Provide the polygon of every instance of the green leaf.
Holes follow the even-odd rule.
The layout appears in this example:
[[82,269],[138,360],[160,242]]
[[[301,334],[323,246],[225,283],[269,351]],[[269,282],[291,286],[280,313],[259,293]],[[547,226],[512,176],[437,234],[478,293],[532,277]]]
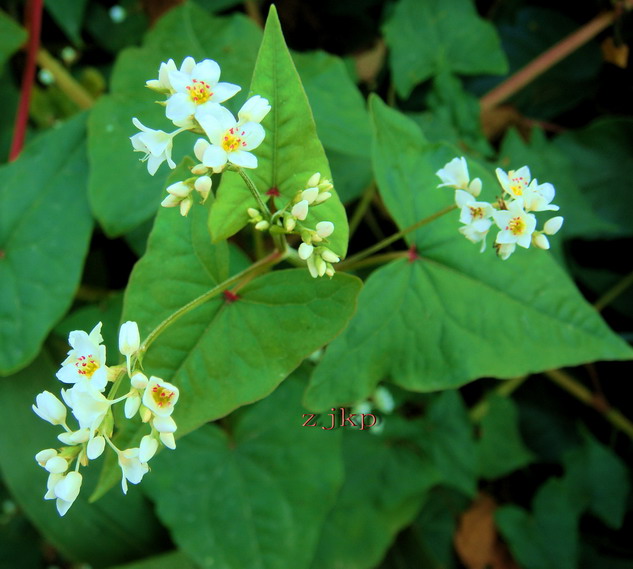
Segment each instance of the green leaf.
[[488,409],[481,422],[481,438],[477,446],[479,475],[487,479],[495,479],[506,475],[532,462],[535,457],[524,445],[518,426],[518,412],[511,398],[494,395],[489,398]]
[[12,54],[17,51],[20,47],[27,39],[27,35],[26,31],[0,9],[0,72],[5,63]]
[[[316,129],[306,94],[285,42],[274,6],[271,6],[251,85],[251,93],[265,97],[270,101],[272,109],[262,122],[267,134],[263,143],[254,151],[258,158],[258,167],[248,173],[262,194],[275,187],[282,194],[277,203],[282,207],[300,190],[304,190],[309,179],[315,172],[320,172],[323,177],[331,179],[331,172],[322,146],[317,136]],[[250,192],[241,179],[237,175],[225,176],[217,195],[217,199],[212,209],[209,223],[214,241],[225,239],[240,230],[247,222],[246,210],[253,202]],[[327,220],[334,223],[335,231],[329,239],[328,247],[341,257],[345,256],[348,239],[348,227],[344,208],[334,190],[332,197],[317,207],[312,207],[305,222],[305,226],[313,228],[318,221]]]
[[421,454],[405,442],[379,435],[372,435],[372,431],[367,430],[359,433],[346,432],[343,438],[343,455],[345,459],[345,482],[339,494],[335,507],[328,515],[322,531],[318,549],[312,564],[313,569],[320,569],[326,567],[352,569],[367,569],[375,566],[383,556],[398,532],[412,521],[417,514],[428,491],[438,480],[438,474],[428,457]]
[[[429,391],[454,387],[483,376],[505,378],[602,359],[629,359],[633,353],[628,345],[611,331],[592,307],[587,304],[567,275],[544,250],[518,250],[508,261],[502,261],[491,251],[480,254],[477,247],[458,234],[458,212],[453,212],[407,236],[415,245],[421,257],[413,261],[397,260],[377,270],[370,275],[359,298],[359,309],[347,328],[330,346],[312,377],[305,399],[306,406],[315,410],[356,402],[368,397],[378,383],[386,378],[403,387],[415,391]],[[436,187],[439,180],[434,173],[455,155],[453,150],[427,144],[415,124],[373,97],[371,104],[375,122],[374,170],[382,198],[398,225],[403,228],[448,206],[451,201],[450,190]],[[484,179],[482,200],[490,193],[491,177],[470,160],[472,174]]]
[[76,45],[80,45],[82,42],[80,34],[87,0],[45,0],[45,6],[47,11],[52,17],[55,22],[64,32],[68,38]]
[[158,515],[169,528],[176,543],[203,568],[251,569],[303,569],[309,566],[326,513],[333,503],[343,477],[339,433],[301,427],[303,410],[300,404],[301,384],[295,378],[287,381],[268,398],[228,418],[228,433],[213,425],[205,426],[180,441],[176,452],[164,452],[153,461],[152,475],[146,485],[157,506]]
[[109,569],[177,569],[199,569],[198,565],[193,563],[185,554],[179,551],[175,551],[157,556],[150,557],[143,560],[123,565],[118,565]]
[[85,115],[81,115],[57,129],[46,132],[27,147],[17,161],[0,168],[0,308],[0,374],[8,374],[21,368],[36,356],[46,335],[69,307],[80,278],[92,228],[92,220],[85,195],[87,165],[84,145]]
[[[257,277],[239,290],[239,300],[230,302],[221,294],[188,313],[166,330],[152,345],[142,363],[146,372],[163,378],[179,387],[181,396],[173,415],[179,427],[177,434],[181,436],[208,421],[222,417],[238,407],[265,397],[309,355],[329,341],[343,328],[353,313],[361,282],[353,276],[338,274],[332,279],[312,279],[307,270],[283,270]],[[142,338],[179,308],[215,287],[225,277],[218,274],[218,249],[226,247],[226,242],[211,245],[206,226],[207,208],[194,205],[187,218],[182,218],[176,210],[163,208],[158,214],[145,256],[135,266],[126,292],[123,319],[138,321]],[[115,481],[116,465],[110,465],[97,495]]]
[[607,447],[601,444],[587,432],[584,437],[584,445],[568,453],[564,458],[565,468],[565,480],[570,489],[571,496],[579,511],[588,509],[610,527],[617,529],[621,527],[627,507],[627,501],[630,491],[629,475],[626,467],[618,456]]
[[630,157],[633,147],[633,120],[628,118],[602,118],[582,129],[567,132],[559,136],[555,141],[555,145],[573,165],[572,175],[589,202],[588,209],[600,218],[611,224],[616,225],[618,234],[629,236],[633,234],[630,221],[633,214],[633,201],[630,196],[630,181],[633,176],[633,168]]
[[[168,12],[147,35],[142,48],[127,48],[117,59],[112,78],[112,94],[100,97],[92,110],[89,123],[90,191],[91,204],[96,217],[109,236],[116,236],[126,233],[154,215],[160,203],[166,166],[162,165],[155,177],[150,176],[145,165],[139,161],[140,154],[133,152],[129,139],[136,131],[131,121],[134,116],[148,127],[171,132],[176,128],[165,118],[164,107],[154,104],[157,94],[144,87],[145,81],[157,77],[160,62],[173,58],[179,66],[184,57],[193,56],[198,61],[214,54],[222,55],[218,62],[222,68],[222,80],[243,85],[250,79],[261,33],[253,22],[241,14],[223,18],[210,16],[193,3],[185,3]],[[174,161],[179,162],[186,153],[193,154],[194,136],[184,132],[174,140]],[[228,101],[227,105],[234,107],[246,98],[245,94]]]
[[[585,193],[581,189],[585,177],[575,175],[581,163],[573,158],[573,154],[560,149],[561,145],[550,143],[541,129],[535,128],[530,133],[529,142],[525,141],[515,129],[509,130],[503,140],[499,155],[500,166],[505,170],[516,169],[524,165],[529,165],[530,171],[541,183],[550,182],[555,186],[556,192],[554,203],[560,206],[560,213],[565,217],[564,228],[561,233],[565,238],[580,237],[588,238],[596,236],[611,235],[617,232],[617,225],[606,216],[595,215],[597,211],[593,206]],[[595,162],[591,162],[591,172],[595,170]],[[593,186],[586,184],[588,189]]]
[[98,476],[98,467],[94,464],[82,469],[83,481],[81,493],[67,514],[61,519],[55,507],[55,502],[42,500],[46,490],[47,473],[34,461],[35,454],[44,448],[60,445],[55,435],[62,431],[37,417],[31,408],[37,394],[44,390],[54,391],[63,385],[54,377],[57,367],[44,352],[27,368],[0,383],[0,397],[3,402],[3,427],[0,431],[0,468],[5,481],[14,498],[40,532],[69,559],[99,568],[155,552],[162,531],[148,503],[134,487],[125,497],[118,489],[97,504],[88,504],[87,497]]
[[415,85],[443,71],[449,71],[460,74],[475,75],[483,73],[502,74],[507,72],[507,63],[496,32],[492,24],[480,18],[471,0],[430,0],[423,2],[416,0],[400,0],[383,28],[385,39],[390,50],[390,63],[397,91],[401,97],[407,98]]
[[515,505],[499,507],[494,516],[500,531],[518,563],[525,569],[576,569],[578,554],[578,517],[566,486],[561,480],[552,478],[541,487],[534,499],[532,516]]

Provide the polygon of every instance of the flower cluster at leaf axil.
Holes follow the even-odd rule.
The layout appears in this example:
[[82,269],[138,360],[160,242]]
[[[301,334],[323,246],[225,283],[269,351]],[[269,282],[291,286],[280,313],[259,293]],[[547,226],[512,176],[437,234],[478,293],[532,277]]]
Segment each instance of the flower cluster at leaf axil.
[[257,95],[250,97],[241,108],[236,119],[222,104],[241,90],[240,86],[219,81],[221,72],[218,64],[214,60],[206,59],[198,63],[191,57],[186,57],[178,70],[172,59],[161,64],[158,78],[146,82],[147,87],[167,97],[164,103],[166,116],[177,128],[170,133],[145,127],[138,119],[134,118],[133,123],[141,132],[130,137],[134,150],[143,153],[150,174],[154,175],[161,164],[166,161],[170,168],[175,168],[172,153],[174,138],[183,131],[190,131],[207,136],[196,140],[193,150],[199,162],[192,170],[192,177],[167,187],[168,195],[161,204],[165,207],[179,206],[182,216],[187,214],[193,202],[194,190],[205,201],[211,189],[210,173],[218,173],[230,166],[253,169],[257,167],[257,158],[251,151],[256,149],[265,138],[265,130],[260,124],[271,108],[267,100]]
[[[79,468],[102,455],[107,444],[116,454],[122,473],[122,490],[127,494],[127,481],[137,485],[149,469],[148,463],[161,445],[174,450],[176,425],[171,415],[180,393],[177,387],[157,377],[148,377],[136,369],[140,340],[137,323],[129,321],[120,326],[119,349],[127,361],[125,365],[108,367],[106,363],[106,351],[101,334],[102,323],[98,323],[90,333],[78,330],[70,333],[69,342],[71,349],[56,375],[59,380],[71,387],[61,390],[62,401],[50,392],[45,391],[37,395],[33,411],[44,420],[64,430],[57,438],[65,445],[60,448],[48,448],[37,453],[36,460],[49,474],[45,499],[55,499],[59,514],[63,516],[78,496],[83,481]],[[130,420],[139,412],[142,421],[150,425],[150,432],[142,438],[138,447],[119,450],[112,440],[115,425],[112,405],[124,401],[124,416]],[[115,399],[116,393],[127,375],[130,379],[130,385],[127,393]],[[67,423],[68,407],[78,426],[72,430]],[[112,384],[106,397],[108,384]]]
[[478,178],[470,180],[466,159],[462,157],[452,160],[436,173],[442,182],[438,187],[450,187],[455,189],[455,201],[460,211],[460,221],[463,225],[458,229],[468,240],[474,243],[481,242],[481,251],[485,251],[487,235],[494,223],[499,230],[495,239],[494,246],[499,256],[505,260],[515,251],[517,245],[527,249],[532,244],[541,249],[549,249],[550,245],[547,236],[556,234],[564,222],[562,216],[553,217],[546,221],[541,230],[536,230],[537,220],[533,212],[558,211],[559,207],[551,202],[556,194],[553,185],[549,183],[539,184],[537,179],[532,179],[528,166],[507,172],[497,167],[496,174],[503,193],[494,204],[476,200],[482,191],[482,181]]

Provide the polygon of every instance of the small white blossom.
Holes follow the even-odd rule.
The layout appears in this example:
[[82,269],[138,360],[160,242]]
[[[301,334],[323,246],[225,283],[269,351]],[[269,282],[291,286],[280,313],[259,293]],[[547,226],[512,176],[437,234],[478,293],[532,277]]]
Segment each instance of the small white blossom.
[[177,430],[177,426],[174,420],[171,416],[155,416],[152,422],[153,427],[160,433],[172,433]]
[[172,93],[174,92],[169,79],[169,73],[172,71],[177,71],[177,67],[173,59],[170,59],[166,62],[162,62],[160,66],[158,79],[150,80],[146,81],[146,86],[151,89],[160,92]]
[[45,467],[46,462],[51,458],[57,456],[58,452],[54,449],[45,449],[40,451],[35,455],[35,459],[41,467]]
[[562,226],[564,219],[562,216],[557,216],[552,218],[545,222],[543,232],[549,235],[554,235],[559,231]]
[[486,245],[486,236],[492,224],[491,217],[494,211],[492,205],[486,202],[479,202],[469,193],[463,190],[457,190],[455,194],[456,204],[461,208],[459,221],[465,225],[459,228],[459,232],[463,234],[468,240],[474,243],[482,242],[480,252],[484,252]]
[[82,475],[78,472],[71,472],[58,479],[54,479],[55,481],[52,488],[50,489],[56,499],[56,506],[60,516],[64,516],[72,505],[79,494],[82,482]]
[[102,345],[103,339],[100,332],[103,323],[99,322],[88,335],[85,331],[74,331],[70,332],[68,341],[72,348],[68,353],[68,357],[62,362],[62,366],[56,375],[59,380],[65,383],[85,383],[100,391],[105,389],[108,377],[108,369],[105,364],[106,360],[106,348]]
[[133,484],[138,484],[149,469],[148,465],[139,459],[139,448],[131,448],[126,450],[118,452],[118,462],[122,472],[122,489],[124,494],[127,494],[128,489],[127,480]]
[[173,137],[177,134],[182,131],[182,128],[172,133],[167,133],[161,130],[155,130],[144,126],[137,118],[133,118],[133,124],[142,131],[130,137],[134,151],[141,152],[146,155],[140,161],[147,161],[148,173],[153,176],[164,161],[167,161],[169,168],[174,169],[176,165],[171,157],[173,145]]
[[495,170],[498,180],[505,192],[516,198],[521,198],[530,184],[531,176],[529,169],[526,165],[516,170],[511,170],[507,173],[503,170],[499,168]]
[[223,168],[228,162],[244,168],[257,168],[257,157],[249,151],[255,149],[263,142],[265,135],[265,131],[259,123],[249,122],[239,125],[231,113],[223,107],[219,107],[212,113],[206,114],[198,119],[211,144],[205,149],[202,159],[202,163],[209,168]]
[[435,173],[440,178],[442,182],[438,187],[443,187],[447,186],[466,191],[476,197],[480,194],[482,186],[481,180],[478,177],[470,181],[467,163],[464,157],[455,158],[449,162],[441,169]]
[[523,208],[523,202],[520,198],[511,202],[506,210],[495,211],[493,214],[494,221],[501,230],[496,237],[496,243],[501,245],[508,244],[515,244],[525,248],[529,248],[531,241],[531,237],[536,225],[536,219],[534,215],[525,212]]
[[45,470],[52,474],[61,474],[67,471],[68,467],[68,461],[60,456],[55,456],[48,459],[44,465]]
[[81,429],[89,429],[92,433],[98,428],[105,417],[110,408],[112,401],[107,399],[102,393],[88,387],[78,386],[68,390],[62,390],[62,396],[67,405],[72,409],[72,413],[79,423]]
[[81,444],[90,440],[90,428],[83,428],[76,431],[65,432],[58,435],[58,439],[63,443],[70,446]]
[[151,376],[144,393],[142,402],[151,412],[158,416],[166,417],[171,414],[179,396],[179,391],[177,387],[157,377]]
[[551,203],[555,195],[555,191],[554,186],[550,183],[539,184],[535,178],[524,191],[523,194],[524,207],[526,211],[534,211],[538,212],[545,211],[558,211],[560,207]]
[[219,81],[221,71],[219,66],[214,60],[206,59],[197,64],[192,57],[186,57],[182,64],[180,70],[170,70],[168,74],[170,85],[174,92],[167,101],[166,108],[166,116],[176,124],[180,125],[194,117],[199,121],[201,116],[218,107],[223,102],[235,95],[241,88],[236,85]]
[[137,413],[139,408],[141,404],[141,397],[138,390],[133,389],[130,393],[127,398],[124,407],[124,413],[126,418],[130,419]]
[[65,425],[67,410],[63,403],[54,395],[48,391],[44,391],[36,396],[36,405],[32,405],[32,409],[39,417],[53,425]]

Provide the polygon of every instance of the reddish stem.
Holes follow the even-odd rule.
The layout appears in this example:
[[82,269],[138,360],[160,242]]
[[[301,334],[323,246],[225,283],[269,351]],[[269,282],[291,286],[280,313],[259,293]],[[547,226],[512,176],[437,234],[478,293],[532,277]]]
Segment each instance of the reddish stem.
[[28,0],[25,10],[25,22],[29,35],[27,47],[27,57],[22,79],[21,92],[20,100],[16,117],[13,138],[9,157],[9,161],[14,161],[19,155],[24,144],[25,134],[29,116],[29,110],[32,88],[35,76],[36,62],[36,56],[39,48],[43,2],[42,0]]

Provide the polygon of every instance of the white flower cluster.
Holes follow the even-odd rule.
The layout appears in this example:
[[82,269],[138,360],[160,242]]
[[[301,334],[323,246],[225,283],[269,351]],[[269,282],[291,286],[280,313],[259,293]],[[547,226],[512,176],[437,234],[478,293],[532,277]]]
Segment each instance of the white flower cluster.
[[152,176],[165,160],[173,170],[175,164],[171,157],[174,136],[186,130],[207,136],[196,141],[193,151],[200,163],[192,169],[193,178],[173,184],[167,188],[168,195],[161,204],[165,207],[179,206],[182,216],[187,214],[193,202],[192,193],[195,189],[205,201],[211,189],[211,179],[208,174],[221,172],[230,164],[243,168],[257,168],[257,158],[251,151],[257,148],[265,138],[265,130],[260,124],[271,108],[268,101],[258,95],[249,98],[239,111],[237,119],[221,104],[240,91],[241,87],[228,83],[220,82],[220,67],[214,60],[206,59],[198,63],[191,57],[186,57],[178,70],[173,60],[161,63],[158,79],[147,81],[147,87],[166,96],[165,108],[166,116],[178,128],[170,133],[145,127],[138,119],[134,118],[133,123],[141,132],[130,137],[134,150],[143,153],[149,172]]
[[[58,450],[50,448],[37,453],[36,460],[49,474],[45,499],[55,499],[59,515],[64,516],[80,492],[82,477],[79,469],[102,454],[107,443],[116,453],[122,472],[122,489],[127,494],[127,481],[137,485],[148,471],[148,462],[154,455],[160,443],[171,449],[175,448],[174,434],[176,425],[171,415],[179,394],[178,387],[153,376],[148,379],[141,371],[133,372],[140,343],[138,324],[130,321],[122,324],[119,335],[119,350],[128,360],[125,366],[107,367],[106,362],[106,351],[101,334],[102,323],[98,323],[89,334],[84,331],[72,331],[68,337],[71,349],[56,375],[59,380],[73,387],[61,390],[62,398],[79,425],[74,431],[66,425],[67,408],[57,397],[48,391],[38,394],[33,410],[39,417],[52,424],[61,426],[65,430],[57,437],[65,446]],[[114,429],[113,404],[125,400],[125,416],[129,419],[139,412],[143,421],[150,424],[152,432],[142,438],[139,447],[122,450],[118,449],[111,440]],[[111,399],[126,371],[131,379],[131,387],[128,393],[117,399]],[[116,382],[108,397],[104,395],[108,382]],[[74,460],[74,470],[69,470]]]
[[[372,395],[368,399],[355,404],[351,411],[356,414],[367,414],[371,413],[375,410],[383,414],[391,414],[394,410],[396,405],[392,394],[385,386],[378,386]],[[384,417],[380,417],[380,422],[371,428],[370,432],[373,434],[380,434],[384,429]]]
[[[323,203],[332,196],[333,185],[330,180],[321,177],[321,173],[315,173],[309,179],[304,189],[298,191],[290,202],[274,214],[271,221],[275,228],[287,234],[296,234],[301,236],[302,242],[298,249],[298,256],[305,261],[312,277],[317,278],[325,275],[332,277],[335,272],[332,263],[339,263],[340,257],[327,247],[327,239],[334,231],[334,224],[329,221],[319,221],[312,230],[304,224],[311,207],[315,207]],[[247,212],[256,229],[263,231],[270,229],[271,224],[263,218],[262,212],[254,208],[248,208]]]
[[460,210],[460,221],[463,225],[459,230],[468,240],[474,243],[482,242],[480,251],[485,251],[487,235],[494,222],[499,230],[496,237],[494,246],[499,256],[505,261],[515,250],[517,245],[528,249],[531,243],[542,249],[549,249],[549,242],[546,236],[557,233],[563,222],[563,216],[554,217],[545,222],[542,230],[536,230],[537,218],[532,212],[557,211],[559,207],[551,203],[556,193],[553,185],[549,183],[539,184],[537,179],[531,179],[529,168],[524,166],[515,171],[505,172],[497,167],[496,174],[502,189],[502,195],[495,204],[476,200],[483,188],[480,178],[470,180],[465,157],[452,160],[435,173],[443,181],[437,187],[451,187],[455,189],[455,201]]

